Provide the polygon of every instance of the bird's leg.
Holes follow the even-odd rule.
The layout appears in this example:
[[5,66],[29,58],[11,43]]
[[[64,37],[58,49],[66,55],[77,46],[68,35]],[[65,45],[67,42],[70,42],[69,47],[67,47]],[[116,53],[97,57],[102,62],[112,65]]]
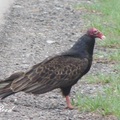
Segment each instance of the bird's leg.
[[73,109],[74,108],[71,103],[69,95],[68,95],[64,98],[66,98],[67,107],[65,108],[69,109]]
[[67,107],[65,108],[69,109],[73,109],[74,108],[71,104],[70,97],[69,98],[70,91],[72,86],[67,86],[69,87],[61,87],[62,92],[66,99]]

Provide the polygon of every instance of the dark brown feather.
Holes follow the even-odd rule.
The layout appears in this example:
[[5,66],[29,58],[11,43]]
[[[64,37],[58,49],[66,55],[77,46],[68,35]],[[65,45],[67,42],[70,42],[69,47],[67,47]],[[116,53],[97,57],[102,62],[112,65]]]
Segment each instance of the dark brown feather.
[[23,91],[28,92],[30,92],[36,94],[41,94],[47,92],[56,88],[59,88],[71,85],[72,85],[76,82],[73,80],[75,80],[81,77],[82,73],[86,69],[88,65],[88,61],[86,58],[82,59],[72,57],[68,56],[57,56],[55,57],[50,59],[46,61],[44,61],[40,64],[35,65],[31,70],[27,72],[22,76],[20,78],[13,81],[10,88],[15,92]]
[[10,84],[13,80],[17,79],[25,73],[23,72],[17,72],[13,74],[9,77],[7,79],[3,80],[0,81],[0,89],[5,87],[6,85]]
[[19,77],[23,76],[24,72],[17,72],[11,75],[11,76],[4,80],[0,81],[0,98],[2,98],[2,99],[12,94],[14,94],[14,93],[10,88],[12,81],[14,81],[14,80],[19,78]]

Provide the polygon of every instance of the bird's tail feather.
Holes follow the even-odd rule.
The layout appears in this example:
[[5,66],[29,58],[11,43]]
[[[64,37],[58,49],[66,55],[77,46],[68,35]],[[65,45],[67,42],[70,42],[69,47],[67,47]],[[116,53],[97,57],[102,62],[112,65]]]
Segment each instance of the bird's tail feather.
[[12,94],[14,94],[14,92],[9,88],[2,88],[4,89],[0,89],[0,98],[3,99]]
[[0,81],[0,98],[3,99],[8,96],[14,93],[10,88],[10,83],[11,85],[10,81]]
[[9,77],[2,81],[0,81],[0,98],[3,99],[8,96],[12,94],[14,94],[14,93],[10,88],[11,84],[14,80],[18,78],[24,74],[24,72],[17,72],[13,74]]

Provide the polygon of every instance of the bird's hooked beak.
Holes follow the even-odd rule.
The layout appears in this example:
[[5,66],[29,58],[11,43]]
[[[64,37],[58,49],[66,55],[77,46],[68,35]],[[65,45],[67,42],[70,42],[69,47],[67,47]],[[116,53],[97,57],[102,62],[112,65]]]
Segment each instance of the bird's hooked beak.
[[100,38],[101,40],[102,38],[102,40],[106,38],[103,34]]
[[103,39],[102,40],[106,38],[100,31],[96,36],[97,36],[97,38]]

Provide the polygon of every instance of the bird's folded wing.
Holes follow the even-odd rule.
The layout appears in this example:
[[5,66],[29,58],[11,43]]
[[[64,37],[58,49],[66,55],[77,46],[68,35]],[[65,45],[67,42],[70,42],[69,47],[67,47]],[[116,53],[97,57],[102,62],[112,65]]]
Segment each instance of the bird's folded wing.
[[49,91],[56,88],[61,87],[68,86],[74,84],[75,80],[80,78],[86,69],[88,65],[88,61],[86,58],[82,59],[66,56],[58,56],[53,58],[52,58],[36,65],[30,70],[24,74],[19,78],[14,81],[13,82],[11,85],[11,89],[15,92],[22,91],[36,93],[41,93]]

